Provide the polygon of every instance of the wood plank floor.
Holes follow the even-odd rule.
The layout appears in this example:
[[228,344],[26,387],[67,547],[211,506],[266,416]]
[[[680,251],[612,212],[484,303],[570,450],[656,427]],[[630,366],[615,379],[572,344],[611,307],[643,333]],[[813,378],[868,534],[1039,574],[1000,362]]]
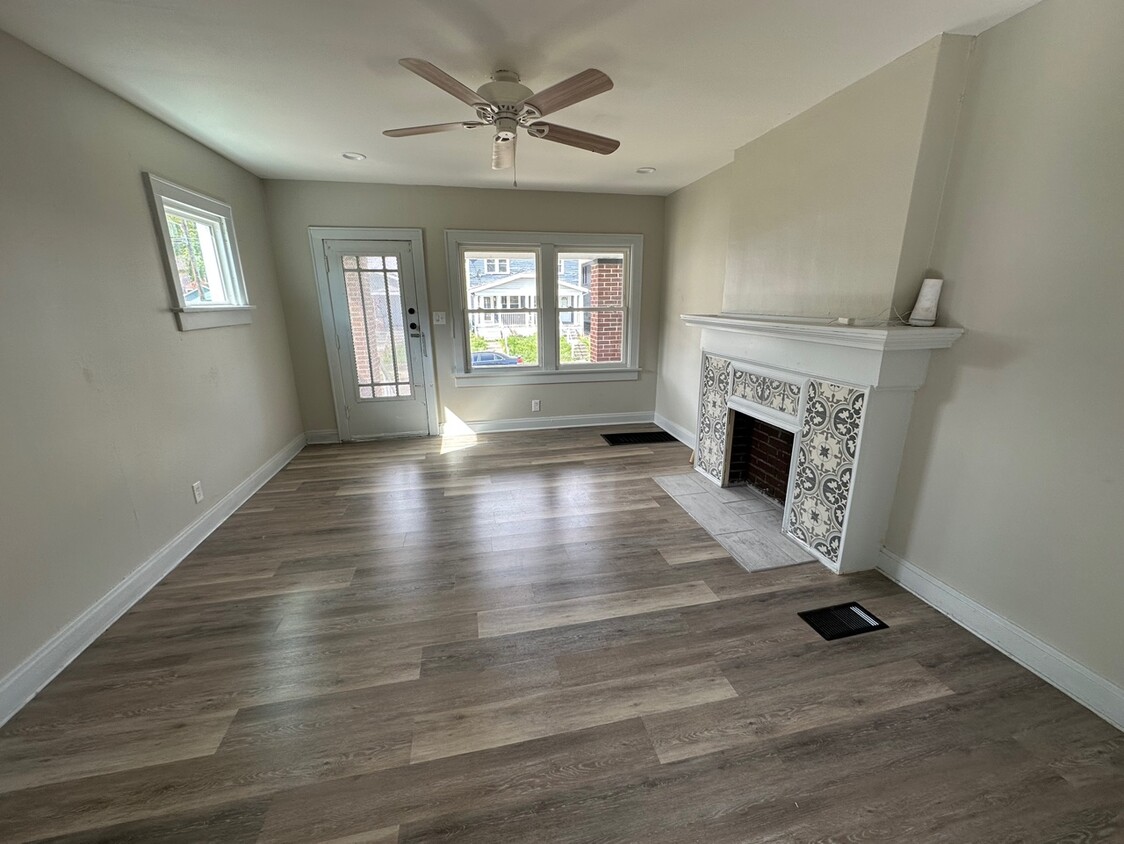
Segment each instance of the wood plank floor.
[[[689,470],[687,449],[677,444],[607,448],[593,428],[307,448],[0,731],[0,841],[338,842],[1035,842],[1124,840],[1124,735],[874,572],[838,578],[815,563],[747,573],[651,479]],[[822,641],[795,612],[852,599],[863,601],[890,629],[834,642]]]

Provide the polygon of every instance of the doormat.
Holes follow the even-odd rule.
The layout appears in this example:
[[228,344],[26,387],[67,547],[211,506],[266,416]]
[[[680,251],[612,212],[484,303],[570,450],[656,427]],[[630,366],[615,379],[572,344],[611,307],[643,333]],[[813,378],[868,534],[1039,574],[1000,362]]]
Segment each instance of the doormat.
[[798,615],[826,640],[835,640],[889,627],[855,601],[813,610],[798,612]]
[[677,442],[675,437],[664,431],[656,432],[638,432],[624,433],[602,434],[602,438],[611,446],[671,442]]

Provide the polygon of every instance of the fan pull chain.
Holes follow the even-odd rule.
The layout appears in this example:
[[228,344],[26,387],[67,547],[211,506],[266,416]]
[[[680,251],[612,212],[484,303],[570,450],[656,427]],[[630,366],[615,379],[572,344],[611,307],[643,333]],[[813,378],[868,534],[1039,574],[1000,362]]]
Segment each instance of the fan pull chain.
[[513,188],[518,188],[517,175],[517,168],[518,166],[517,161],[517,157],[513,157]]

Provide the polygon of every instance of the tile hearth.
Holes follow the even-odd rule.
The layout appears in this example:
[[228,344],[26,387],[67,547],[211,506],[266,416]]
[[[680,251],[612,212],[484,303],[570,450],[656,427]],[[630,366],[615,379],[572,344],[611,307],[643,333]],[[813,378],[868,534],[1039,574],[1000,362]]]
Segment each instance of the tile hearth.
[[719,487],[692,473],[655,476],[654,480],[746,570],[755,571],[774,568],[812,561],[814,557],[781,533],[782,507],[747,486]]

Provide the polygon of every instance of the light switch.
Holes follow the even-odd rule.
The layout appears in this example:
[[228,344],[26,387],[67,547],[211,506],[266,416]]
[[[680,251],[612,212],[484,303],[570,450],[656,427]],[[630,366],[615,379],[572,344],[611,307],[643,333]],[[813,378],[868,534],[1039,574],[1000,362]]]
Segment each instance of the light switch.
[[442,325],[446,324],[446,316],[445,312],[433,312],[433,323],[436,325]]

